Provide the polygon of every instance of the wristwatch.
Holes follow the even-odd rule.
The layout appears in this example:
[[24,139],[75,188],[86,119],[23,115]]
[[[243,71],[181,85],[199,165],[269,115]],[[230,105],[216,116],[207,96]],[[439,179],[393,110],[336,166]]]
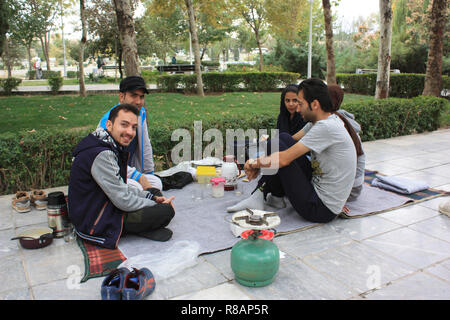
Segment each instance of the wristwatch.
[[248,160],[249,167],[252,169],[256,169],[253,167],[253,164],[257,164],[257,160],[256,159],[252,159],[252,158]]

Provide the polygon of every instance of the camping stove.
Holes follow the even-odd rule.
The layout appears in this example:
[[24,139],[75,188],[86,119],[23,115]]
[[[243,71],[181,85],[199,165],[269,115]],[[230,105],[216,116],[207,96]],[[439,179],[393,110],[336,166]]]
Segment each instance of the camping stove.
[[233,246],[231,253],[231,267],[235,275],[236,281],[243,285],[251,287],[260,287],[272,283],[279,268],[279,251],[276,245],[271,241],[266,239],[267,229],[271,229],[280,224],[280,219],[277,213],[246,209],[235,213],[232,217],[232,223],[246,230],[251,230],[251,232],[244,231],[241,236],[243,239]]

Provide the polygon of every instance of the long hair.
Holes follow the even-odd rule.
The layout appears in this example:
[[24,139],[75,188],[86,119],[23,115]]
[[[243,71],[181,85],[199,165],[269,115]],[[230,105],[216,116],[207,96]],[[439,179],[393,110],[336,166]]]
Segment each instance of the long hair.
[[336,85],[329,85],[328,88],[333,107],[332,112],[338,116],[344,123],[344,125],[350,136],[355,146],[356,151],[358,156],[364,155],[362,148],[361,142],[356,132],[353,127],[346,118],[345,116],[337,112],[339,109],[344,97],[344,91],[340,86]]
[[290,114],[286,107],[285,101],[285,97],[288,92],[292,92],[298,95],[299,89],[298,85],[294,84],[290,84],[282,90],[280,102],[280,113],[277,120],[277,128],[281,132],[286,132],[292,135],[296,133],[301,130],[306,123],[304,121],[300,113],[295,112],[292,121],[290,118]]

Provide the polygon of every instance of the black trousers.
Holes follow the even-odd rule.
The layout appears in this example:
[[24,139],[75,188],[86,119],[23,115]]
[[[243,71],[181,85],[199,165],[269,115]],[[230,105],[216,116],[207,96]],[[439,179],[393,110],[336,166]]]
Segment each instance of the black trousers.
[[150,207],[144,207],[144,208],[134,212],[130,212],[126,214],[126,218],[124,230],[124,235],[129,234],[138,234],[144,232],[156,230],[167,226],[175,215],[175,211],[170,204],[161,204],[159,203],[154,206]]
[[[300,216],[309,221],[319,223],[325,223],[334,219],[337,215],[332,212],[326,207],[318,196],[311,182],[312,174],[311,164],[305,154],[293,161],[288,166],[278,169],[277,173],[273,175],[263,175],[258,182],[258,187],[263,189],[264,197],[269,193],[279,197],[286,196],[293,207]],[[298,142],[292,138],[292,136],[286,133],[280,133],[279,138],[279,151],[284,151]],[[270,145],[270,141],[268,141],[267,154],[271,154]]]

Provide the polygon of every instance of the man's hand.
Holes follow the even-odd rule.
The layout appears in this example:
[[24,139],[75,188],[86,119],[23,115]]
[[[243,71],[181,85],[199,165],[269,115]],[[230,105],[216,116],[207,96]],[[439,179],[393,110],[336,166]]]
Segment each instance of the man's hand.
[[138,181],[141,185],[143,188],[143,190],[146,190],[153,187],[152,186],[151,184],[146,177],[142,174],[140,178],[139,177]]
[[169,197],[171,198],[166,198],[162,196],[154,196],[153,199],[155,202],[159,203],[170,204],[174,209],[174,206],[172,202],[175,198],[175,196]]
[[[258,176],[260,169],[258,168],[255,169],[251,167],[252,160],[254,161],[254,159],[248,159],[250,160],[247,160],[244,166],[244,170],[246,175],[247,175],[248,180],[250,181],[258,177]],[[254,167],[254,164],[253,165]]]

